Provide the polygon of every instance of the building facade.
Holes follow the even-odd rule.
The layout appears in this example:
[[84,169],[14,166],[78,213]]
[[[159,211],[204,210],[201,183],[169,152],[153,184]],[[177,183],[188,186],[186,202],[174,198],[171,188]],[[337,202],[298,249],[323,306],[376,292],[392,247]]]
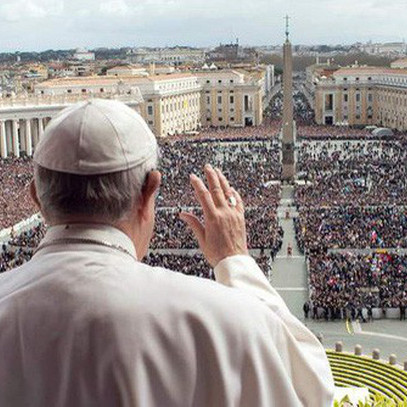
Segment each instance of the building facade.
[[155,134],[160,137],[191,132],[199,129],[201,125],[201,87],[196,77],[188,74],[175,74],[173,75],[161,75],[148,78],[138,81],[138,86],[143,96],[145,102],[142,114],[145,119]]
[[275,78],[275,66],[273,65],[266,65],[265,70],[265,86],[264,84],[266,94],[270,93],[271,91],[274,87],[276,83]]
[[401,58],[394,61],[390,63],[391,68],[403,69],[407,69],[407,57],[405,58]]
[[323,76],[319,77],[315,86],[314,101],[315,120],[319,124],[333,125],[338,124],[357,126],[373,125],[392,128],[401,131],[407,131],[407,69],[398,69],[375,67],[354,67],[337,69],[329,76]]
[[108,76],[124,77],[131,76],[148,76],[148,70],[145,66],[139,65],[133,65],[128,64],[124,65],[119,65],[106,70],[107,77]]
[[212,126],[217,127],[221,126],[240,127],[261,125],[263,117],[264,76],[248,75],[238,71],[232,70],[223,70],[221,71],[205,72],[197,73],[198,81],[202,87],[201,102],[201,121],[203,127]]
[[77,49],[74,54],[73,57],[73,59],[80,61],[94,61],[95,59],[95,53],[87,51],[88,50],[82,49]]
[[148,65],[129,65],[131,64],[115,66],[111,68],[106,71],[106,75],[109,76],[123,77],[134,76],[164,75],[175,73],[175,69],[173,66],[157,65],[157,67],[155,63],[152,63]]
[[160,63],[174,65],[180,65],[188,63],[203,63],[205,60],[206,51],[202,49],[191,48],[187,47],[176,47],[172,48],[146,49],[137,49],[133,50],[130,57],[137,63]]
[[159,137],[198,130],[200,124],[201,108],[200,104],[201,88],[195,75],[187,74],[157,75],[147,77],[135,76],[120,77],[112,76],[98,76],[83,78],[61,78],[41,83],[36,86],[35,93],[39,95],[49,95],[80,94],[95,97],[117,94],[131,95],[136,90],[141,92],[144,102],[140,112],[154,133]]
[[194,132],[203,126],[240,127],[261,124],[263,115],[263,104],[265,71],[245,72],[226,70],[202,72],[194,74],[186,73],[178,73],[163,75],[118,77],[114,76],[103,76],[59,78],[40,83],[35,86],[34,94],[6,97],[0,97],[0,155],[3,159],[9,156],[31,155],[40,139],[48,122],[62,109],[74,103],[92,98],[108,98],[122,101],[140,113],[157,137]]
[[407,55],[407,45],[404,41],[402,42],[376,43],[369,42],[366,44],[361,44],[359,47],[360,51],[370,54],[375,55],[395,56],[400,55]]
[[95,97],[108,94],[131,94],[134,89],[140,90],[144,101],[141,113],[155,134],[160,137],[197,131],[200,127],[217,126],[224,126],[241,127],[261,124],[263,115],[263,104],[265,71],[251,73],[228,70],[219,70],[193,73],[178,73],[163,75],[152,75],[147,77],[137,76],[96,76],[84,78],[60,78],[38,84],[35,89],[36,95],[86,95]]

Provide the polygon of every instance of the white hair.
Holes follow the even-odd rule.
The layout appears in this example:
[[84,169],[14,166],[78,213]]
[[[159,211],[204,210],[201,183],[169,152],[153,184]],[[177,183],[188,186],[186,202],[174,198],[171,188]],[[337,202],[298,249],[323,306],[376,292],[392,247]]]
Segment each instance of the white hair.
[[69,215],[88,215],[94,217],[99,217],[112,222],[125,219],[139,199],[148,173],[156,168],[158,163],[158,155],[153,155],[150,159],[133,169],[100,175],[80,175],[60,172],[47,169],[38,165],[34,165],[34,179],[38,198],[44,216],[49,220],[54,220]]

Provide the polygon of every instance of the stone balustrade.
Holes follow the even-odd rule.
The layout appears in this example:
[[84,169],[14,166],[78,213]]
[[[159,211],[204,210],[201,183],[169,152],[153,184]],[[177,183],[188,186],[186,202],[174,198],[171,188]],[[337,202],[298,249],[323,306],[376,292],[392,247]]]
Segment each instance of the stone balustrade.
[[114,99],[119,100],[125,103],[128,102],[139,104],[143,102],[143,98],[139,89],[137,88],[132,88],[130,92],[110,92],[94,94],[90,93],[90,92],[82,94],[74,94],[52,95],[46,94],[42,95],[36,94],[25,94],[0,97],[0,109],[21,106],[41,106],[67,104],[73,104],[94,97],[108,99]]

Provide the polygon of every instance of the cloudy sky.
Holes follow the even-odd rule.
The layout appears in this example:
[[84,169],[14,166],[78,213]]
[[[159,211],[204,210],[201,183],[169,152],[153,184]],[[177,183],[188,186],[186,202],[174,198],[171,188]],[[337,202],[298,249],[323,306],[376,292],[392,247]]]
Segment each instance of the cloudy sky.
[[159,46],[184,45],[210,46],[239,37],[242,44],[260,45],[281,43],[284,36],[284,16],[287,12],[292,18],[292,39],[295,44],[327,44],[350,43],[358,41],[400,41],[407,36],[407,0],[393,0],[389,2],[381,0],[175,0],[0,0],[0,51],[36,51],[48,49],[63,49],[81,47]]

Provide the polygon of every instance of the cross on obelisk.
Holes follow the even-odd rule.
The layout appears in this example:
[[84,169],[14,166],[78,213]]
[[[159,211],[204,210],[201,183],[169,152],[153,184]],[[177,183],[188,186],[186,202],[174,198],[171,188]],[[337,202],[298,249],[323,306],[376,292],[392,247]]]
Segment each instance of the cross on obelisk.
[[289,39],[289,21],[290,17],[288,15],[284,18],[286,22],[286,40],[283,47],[284,70],[283,73],[283,111],[282,134],[282,180],[290,182],[294,182],[295,172],[294,141],[293,101],[293,90],[292,67],[292,48]]
[[290,18],[287,14],[284,18],[286,22],[286,33],[285,31],[286,36],[286,40],[289,41],[289,20]]

